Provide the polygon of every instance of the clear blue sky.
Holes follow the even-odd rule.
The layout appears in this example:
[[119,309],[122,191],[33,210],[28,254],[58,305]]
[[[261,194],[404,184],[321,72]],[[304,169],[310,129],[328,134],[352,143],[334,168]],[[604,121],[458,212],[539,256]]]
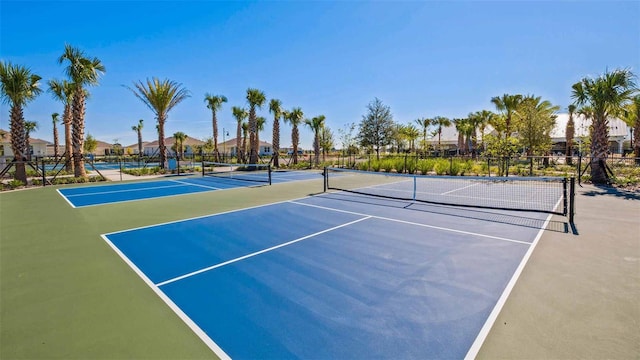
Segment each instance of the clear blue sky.
[[[56,63],[66,42],[103,61],[107,70],[97,87],[91,88],[86,113],[86,131],[101,141],[133,144],[138,140],[131,127],[144,118],[143,139],[149,141],[157,139],[153,113],[124,86],[151,77],[168,78],[183,84],[193,95],[169,113],[165,134],[181,131],[200,140],[212,135],[211,114],[204,102],[204,93],[223,94],[229,99],[219,114],[220,142],[223,127],[235,136],[235,121],[231,115],[231,106],[246,106],[246,88],[253,87],[263,90],[268,98],[280,98],[285,108],[301,107],[308,118],[324,113],[340,147],[337,130],[350,122],[359,123],[368,103],[377,97],[390,106],[396,122],[408,123],[419,117],[445,116],[451,118],[466,116],[469,112],[493,108],[489,98],[506,93],[536,94],[565,109],[570,102],[570,86],[585,76],[602,74],[606,69],[628,67],[640,74],[640,1],[522,1],[306,2],[230,2],[116,1],[48,2],[0,1],[0,59],[24,65],[45,80],[64,77],[63,67]],[[64,110],[45,92],[25,108],[25,119],[40,123],[33,136],[52,141],[51,113]],[[271,141],[271,117],[266,106],[258,113],[268,118],[268,124],[260,139]],[[9,108],[0,106],[0,128],[8,129]],[[290,145],[290,126],[281,127],[281,146]],[[311,147],[311,131],[301,128],[301,146]]]

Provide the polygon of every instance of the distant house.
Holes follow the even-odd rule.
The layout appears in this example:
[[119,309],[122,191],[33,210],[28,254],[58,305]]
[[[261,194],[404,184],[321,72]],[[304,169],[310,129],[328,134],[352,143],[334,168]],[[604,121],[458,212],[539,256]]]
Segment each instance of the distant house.
[[[139,152],[138,144],[137,142],[135,143],[124,147],[125,154],[132,155],[137,155]],[[147,142],[144,142],[143,140],[142,144],[143,154],[144,152],[144,147],[151,143]]]
[[[617,118],[609,118],[608,122],[609,142],[609,148],[610,152],[619,154],[623,153],[623,146],[624,142],[630,140],[631,136],[631,131],[625,122]],[[569,118],[569,114],[558,114],[555,126],[550,135],[553,143],[553,151],[564,153],[566,150],[566,127]],[[581,115],[574,114],[574,147],[576,151],[580,151],[584,139],[589,137],[589,129],[592,122]]]
[[[226,156],[236,157],[238,153],[236,144],[237,146],[236,138],[234,138],[218,144],[218,149],[219,153],[223,154]],[[259,156],[272,156],[273,152],[273,148],[272,144],[266,142],[260,141],[259,148]],[[249,141],[247,138],[247,151],[249,151]],[[242,145],[242,138],[241,143]]]
[[[191,155],[197,152],[198,147],[202,146],[206,143],[202,141],[188,136],[183,143],[184,149],[184,155]],[[159,154],[159,145],[157,139],[156,141],[150,142],[143,145],[143,154],[146,156],[153,156]],[[175,142],[175,137],[166,137],[164,140],[164,144],[167,150],[167,154],[171,156],[175,156],[175,152],[172,148]],[[137,143],[135,146],[137,152]]]
[[[0,129],[0,157],[14,158],[14,155],[11,146],[11,137],[10,132]],[[52,144],[45,140],[34,138],[29,138],[30,147],[29,152],[32,156],[40,157],[39,156],[47,156],[47,147]]]

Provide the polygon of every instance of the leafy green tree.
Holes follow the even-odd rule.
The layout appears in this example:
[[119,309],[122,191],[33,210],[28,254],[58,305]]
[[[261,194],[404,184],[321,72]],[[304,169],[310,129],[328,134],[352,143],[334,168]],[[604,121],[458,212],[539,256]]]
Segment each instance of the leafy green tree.
[[168,112],[185,99],[190,96],[188,90],[178,83],[169,79],[161,80],[155,77],[151,79],[147,79],[145,84],[141,81],[133,83],[134,88],[127,87],[132,91],[132,93],[153,111],[157,120],[158,140],[160,156],[160,167],[164,169],[167,158],[166,148],[164,140],[164,127],[168,117]]
[[212,112],[212,123],[213,133],[214,151],[215,161],[219,161],[218,143],[217,140],[218,132],[217,117],[217,113],[221,108],[223,103],[227,102],[227,98],[222,95],[212,95],[207,93],[204,100],[207,104],[207,108],[209,108]]
[[73,92],[75,88],[74,84],[66,80],[59,80],[53,79],[48,82],[49,87],[48,91],[52,94],[54,99],[63,103],[64,107],[62,118],[62,121],[64,125],[65,133],[65,170],[69,173],[74,173],[74,165],[71,157],[72,153],[72,106]]
[[247,91],[246,99],[249,105],[249,147],[250,145],[249,162],[255,165],[258,161],[259,148],[257,131],[257,121],[256,108],[261,109],[266,100],[265,93],[257,89],[249,88]]
[[282,104],[280,100],[276,99],[271,99],[269,106],[269,112],[273,114],[274,118],[273,125],[272,143],[273,147],[273,163],[276,168],[279,167],[279,158],[280,136],[280,128],[279,121],[283,115]]
[[319,144],[322,150],[323,162],[325,162],[327,153],[334,147],[334,137],[332,132],[330,128],[325,125],[320,130],[319,140]]
[[18,161],[15,165],[16,169],[14,178],[26,184],[27,178],[25,164],[20,162],[26,155],[25,123],[23,109],[27,103],[35,99],[41,91],[40,84],[41,77],[32,73],[29,68],[8,62],[0,61],[0,92],[3,102],[8,103],[10,107],[10,126],[11,146],[14,156],[14,160]]
[[590,118],[592,122],[591,131],[591,179],[594,184],[604,184],[610,182],[606,169],[606,160],[609,147],[608,118],[620,116],[624,108],[629,102],[637,89],[634,81],[635,75],[628,69],[619,69],[610,72],[608,71],[596,78],[586,77],[572,86],[572,97],[576,105],[580,107],[588,106],[590,110]]
[[85,122],[85,101],[88,94],[87,86],[94,86],[98,84],[99,76],[106,71],[105,67],[98,58],[88,58],[82,51],[67,44],[63,53],[57,61],[61,64],[67,62],[66,73],[74,87],[72,102],[72,146],[75,177],[79,177],[86,178],[87,174],[84,164],[83,153],[83,149]]
[[380,155],[380,149],[392,143],[394,132],[394,126],[393,117],[389,106],[384,105],[380,99],[376,98],[367,105],[367,113],[363,115],[359,127],[359,137],[360,145],[367,147],[373,147],[376,153],[376,156],[379,161]]
[[245,162],[244,154],[245,155],[246,148],[245,144],[241,144],[243,132],[243,126],[244,120],[248,117],[248,113],[245,109],[240,107],[234,106],[232,109],[232,113],[237,122],[236,143],[236,155],[240,164]]
[[308,119],[305,120],[305,124],[311,129],[314,135],[314,139],[313,143],[315,162],[317,166],[319,164],[320,148],[320,130],[324,127],[325,119],[325,115],[319,115],[319,116]]
[[298,127],[302,122],[304,118],[304,113],[300,107],[294,107],[291,111],[286,113],[285,116],[284,121],[289,123],[292,127],[292,144],[293,150],[292,159],[294,165],[298,164],[298,155],[299,135],[299,131]]
[[572,164],[573,144],[575,133],[575,123],[573,117],[577,107],[573,104],[568,105],[569,118],[566,127],[565,135],[566,141],[566,164]]
[[56,163],[59,155],[59,148],[58,150],[59,144],[59,138],[58,133],[57,126],[59,114],[57,113],[52,113],[53,136],[54,144],[54,158]]
[[138,145],[138,155],[140,158],[143,154],[142,143],[142,132],[144,119],[140,119],[137,125],[132,126],[132,130],[137,133]]
[[91,134],[87,134],[85,140],[83,144],[84,148],[84,151],[89,154],[93,154],[95,151],[97,147],[97,141]]
[[522,98],[515,115],[518,119],[517,124],[517,129],[520,139],[520,143],[526,150],[527,156],[538,155],[545,155],[551,148],[552,144],[550,134],[555,125],[556,113],[560,108],[551,104],[548,100],[541,101],[541,97],[530,95]]
[[356,127],[356,123],[348,123],[344,125],[344,127],[338,130],[339,136],[341,143],[343,155],[353,155],[358,153],[357,145],[357,138],[354,132]]

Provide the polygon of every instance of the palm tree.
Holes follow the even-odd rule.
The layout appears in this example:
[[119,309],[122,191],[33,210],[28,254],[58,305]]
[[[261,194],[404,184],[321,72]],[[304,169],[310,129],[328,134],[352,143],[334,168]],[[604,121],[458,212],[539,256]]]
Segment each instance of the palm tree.
[[168,79],[162,80],[155,78],[145,80],[146,84],[141,81],[134,83],[134,88],[129,88],[137,98],[141,100],[146,105],[154,112],[157,120],[157,124],[160,159],[160,167],[165,169],[165,163],[167,158],[166,147],[164,141],[164,125],[167,120],[169,111],[182,101],[190,96],[188,90],[178,83]]
[[409,141],[410,151],[415,153],[416,149],[415,144],[415,140],[419,138],[420,136],[420,129],[419,129],[414,125],[410,123],[403,127],[403,131],[405,138]]
[[249,162],[252,164],[256,164],[258,160],[259,145],[257,141],[258,137],[257,132],[257,122],[256,124],[257,117],[256,112],[256,108],[261,108],[266,100],[265,93],[257,89],[249,88],[247,91],[246,99],[249,105],[249,127],[250,147]]
[[587,106],[591,108],[592,119],[591,136],[591,179],[594,184],[601,184],[608,183],[609,179],[606,170],[606,159],[609,148],[608,137],[608,117],[620,116],[626,104],[630,101],[636,90],[633,73],[627,69],[618,69],[604,74],[596,78],[587,77],[572,86],[572,96],[575,104],[582,107]]
[[273,162],[275,168],[279,167],[279,153],[280,133],[279,120],[283,114],[281,101],[277,99],[271,99],[269,106],[269,112],[273,114],[274,117],[273,126],[272,144],[273,148]]
[[142,157],[143,153],[142,148],[142,139],[143,119],[140,119],[137,125],[132,126],[132,130],[137,133],[138,145],[138,158]]
[[65,170],[69,173],[74,173],[74,165],[71,160],[72,148],[72,106],[73,92],[75,88],[73,84],[65,80],[59,80],[53,79],[48,82],[49,89],[47,90],[52,94],[54,99],[62,102],[64,106],[62,122],[63,122],[65,130]]
[[522,100],[522,95],[514,95],[504,94],[500,97],[496,96],[496,97],[491,98],[491,102],[495,105],[497,110],[502,111],[505,116],[505,138],[510,137],[511,133],[512,117],[518,106]]
[[[497,118],[496,114],[487,110],[477,111],[477,112],[473,113],[473,121],[476,125],[476,129],[480,130],[481,142],[484,146],[484,133],[487,125],[494,123],[494,119]],[[478,143],[474,143],[474,150],[476,147]],[[476,139],[474,142],[478,141]]]
[[305,124],[313,131],[314,135],[314,139],[313,143],[315,162],[317,166],[319,164],[320,148],[320,140],[319,136],[321,131],[324,126],[325,119],[326,119],[324,115],[319,115],[319,116],[308,119],[305,120]]
[[233,116],[235,117],[237,122],[236,143],[236,151],[238,159],[238,162],[244,163],[244,150],[245,146],[243,144],[241,148],[242,130],[244,129],[242,128],[244,120],[248,117],[248,113],[245,109],[240,107],[234,106],[232,109]]
[[287,122],[292,125],[292,131],[293,163],[295,166],[298,162],[297,154],[298,150],[299,138],[299,134],[298,125],[303,121],[304,115],[303,111],[300,107],[296,107],[286,114],[286,117],[283,119]]
[[454,119],[453,122],[455,126],[458,133],[458,151],[462,154],[466,154],[467,152],[472,150],[472,142],[471,138],[474,136],[475,132],[474,122],[471,117],[469,118],[464,118]]
[[261,116],[260,116],[256,118],[256,138],[258,154],[260,153],[260,144],[259,133],[264,130],[264,127],[266,123],[266,118]]
[[215,160],[216,162],[219,161],[219,157],[217,137],[218,136],[217,115],[217,111],[221,109],[223,103],[227,102],[227,98],[222,95],[212,95],[207,93],[204,100],[207,104],[207,108],[211,109],[212,113],[212,118],[213,136]]
[[41,91],[39,82],[41,77],[32,73],[26,66],[14,65],[9,62],[0,61],[0,95],[3,101],[10,105],[10,126],[11,146],[14,157],[15,165],[16,169],[14,177],[26,184],[27,180],[25,165],[22,161],[25,156],[25,122],[23,113],[23,109],[27,103],[35,99]]
[[176,156],[178,159],[182,159],[184,154],[184,142],[187,138],[186,134],[182,132],[177,132],[173,134],[173,135],[175,142],[174,144]]
[[573,144],[573,140],[575,135],[575,125],[574,121],[573,116],[576,110],[576,105],[572,104],[568,106],[569,118],[566,127],[565,138],[566,136],[566,158],[565,160],[566,164],[571,165],[572,163]]
[[436,116],[432,121],[433,125],[437,126],[438,142],[438,149],[441,153],[442,149],[441,148],[441,138],[442,128],[451,126],[451,120],[445,117],[440,116]]
[[428,127],[432,124],[432,120],[427,118],[419,118],[414,121],[421,127],[423,136],[423,150],[426,154],[427,142],[427,133]]
[[31,160],[31,153],[30,136],[31,132],[37,130],[38,126],[37,122],[33,121],[25,121],[24,123],[25,135],[25,142],[26,156],[27,160]]
[[58,134],[57,125],[59,114],[57,113],[52,113],[53,136],[54,144],[54,158],[56,163],[59,155],[58,146],[59,148],[59,139]]
[[97,85],[99,76],[107,70],[98,58],[89,59],[82,51],[67,44],[63,53],[57,61],[61,64],[67,61],[68,65],[66,69],[66,74],[74,85],[72,101],[72,134],[73,150],[74,172],[76,177],[86,177],[86,171],[84,166],[83,151],[85,120],[85,101],[88,91],[84,86],[92,86]]
[[246,157],[247,151],[247,139],[249,132],[249,126],[248,122],[243,122],[241,125],[243,135],[242,144],[242,156],[245,163],[248,159],[248,157]]

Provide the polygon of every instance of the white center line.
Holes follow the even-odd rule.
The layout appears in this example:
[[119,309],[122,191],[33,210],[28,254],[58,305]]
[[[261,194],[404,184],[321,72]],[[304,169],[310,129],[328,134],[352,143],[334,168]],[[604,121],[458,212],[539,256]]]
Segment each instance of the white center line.
[[255,252],[218,264],[195,271],[155,284],[158,287],[202,273],[211,270],[236,262],[242,260],[286,246],[293,244],[318,235],[351,225],[370,218],[372,216],[368,216],[340,225],[314,233],[288,242]]

